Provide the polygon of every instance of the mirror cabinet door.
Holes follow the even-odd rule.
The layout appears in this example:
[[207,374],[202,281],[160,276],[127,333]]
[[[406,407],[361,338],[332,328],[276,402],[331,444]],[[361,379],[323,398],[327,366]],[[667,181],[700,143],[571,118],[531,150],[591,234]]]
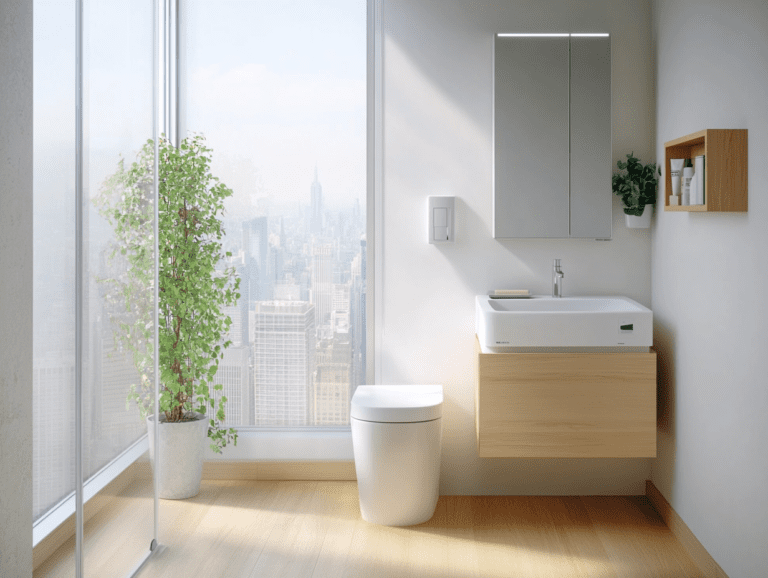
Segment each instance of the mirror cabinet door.
[[612,203],[611,172],[612,168],[610,39],[606,37],[571,37],[570,140],[570,236],[582,238],[610,238],[612,231]]
[[513,37],[496,37],[494,61],[494,238],[569,237],[569,220],[568,192],[569,184],[569,63],[569,38]]

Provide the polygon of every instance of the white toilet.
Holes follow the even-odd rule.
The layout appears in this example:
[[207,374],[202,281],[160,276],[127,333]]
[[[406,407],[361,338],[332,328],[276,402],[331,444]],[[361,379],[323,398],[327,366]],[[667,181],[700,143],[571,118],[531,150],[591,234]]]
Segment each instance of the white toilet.
[[369,522],[390,526],[407,526],[425,522],[432,517],[438,499],[441,445],[441,423],[443,395],[442,385],[382,385],[378,386],[358,386],[351,401],[351,428],[362,518]]

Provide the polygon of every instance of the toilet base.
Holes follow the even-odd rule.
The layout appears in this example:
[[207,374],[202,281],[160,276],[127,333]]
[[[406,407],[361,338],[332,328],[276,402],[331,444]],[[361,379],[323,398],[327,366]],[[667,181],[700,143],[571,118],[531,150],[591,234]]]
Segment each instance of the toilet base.
[[414,423],[384,423],[364,421],[352,418],[351,423],[354,453],[362,518],[368,522],[390,526],[408,526],[425,522],[433,516],[439,493],[439,484],[441,441],[441,419]]

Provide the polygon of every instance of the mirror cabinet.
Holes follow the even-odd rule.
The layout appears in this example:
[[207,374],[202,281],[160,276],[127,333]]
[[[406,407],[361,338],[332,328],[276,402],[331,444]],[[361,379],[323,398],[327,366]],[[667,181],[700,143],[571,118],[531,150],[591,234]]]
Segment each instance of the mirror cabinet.
[[500,34],[495,37],[494,57],[493,158],[494,167],[493,222],[494,238],[578,238],[609,239],[612,231],[611,148],[611,72],[609,35],[579,36],[575,35],[541,36]]

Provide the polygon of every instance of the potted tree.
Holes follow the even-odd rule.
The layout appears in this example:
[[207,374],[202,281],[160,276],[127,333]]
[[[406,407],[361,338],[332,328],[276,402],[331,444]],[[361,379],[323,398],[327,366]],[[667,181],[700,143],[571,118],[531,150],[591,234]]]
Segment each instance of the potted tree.
[[644,165],[632,153],[628,153],[626,163],[618,159],[617,164],[619,171],[612,175],[612,188],[614,193],[622,198],[626,222],[626,226],[630,228],[649,228],[652,208],[656,201],[658,177],[661,173],[655,162]]
[[[184,139],[178,149],[163,137],[159,142],[159,216],[158,227],[159,291],[158,364],[160,375],[159,417],[149,413],[155,408],[152,392],[153,356],[153,216],[152,180],[155,145],[151,139],[144,145],[131,167],[126,170],[122,159],[115,174],[106,180],[96,200],[100,212],[112,225],[117,239],[108,260],[122,259],[124,263],[123,274],[99,280],[107,287],[107,302],[119,307],[111,307],[111,318],[119,347],[131,352],[140,377],[139,383],[131,386],[127,402],[135,401],[148,424],[151,440],[159,421],[160,467],[160,498],[180,499],[199,493],[206,434],[213,451],[220,452],[229,442],[237,442],[236,430],[222,427],[226,397],[221,394],[222,386],[212,382],[229,341],[222,341],[232,321],[223,312],[223,307],[237,303],[239,283],[234,267],[221,267],[223,229],[221,219],[224,200],[233,192],[210,173],[211,152],[201,134]],[[150,443],[150,455],[154,466],[154,445]]]

